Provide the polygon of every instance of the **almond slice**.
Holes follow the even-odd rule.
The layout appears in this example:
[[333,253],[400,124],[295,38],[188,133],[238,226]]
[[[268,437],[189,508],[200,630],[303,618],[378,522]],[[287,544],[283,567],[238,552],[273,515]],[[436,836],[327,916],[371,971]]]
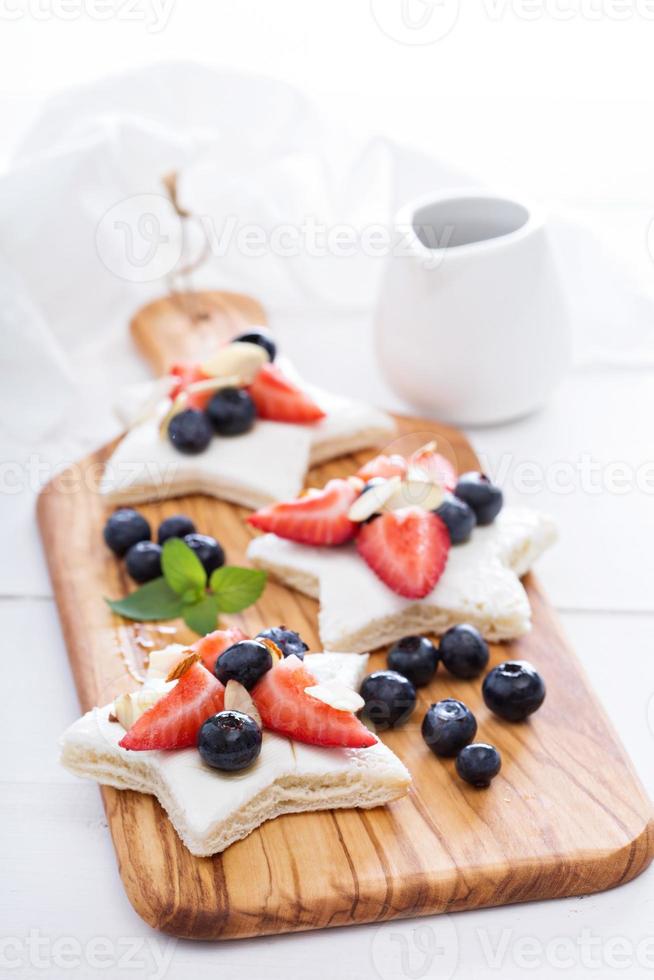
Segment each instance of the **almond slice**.
[[259,345],[242,341],[235,341],[220,349],[216,354],[201,365],[202,369],[206,374],[214,376],[236,376],[240,378],[243,385],[250,385],[263,365],[269,361],[268,355],[264,348]]
[[231,710],[238,711],[247,715],[253,719],[261,729],[262,721],[258,710],[250,694],[244,686],[234,679],[229,679],[225,688],[224,706],[225,710]]
[[168,428],[171,421],[175,416],[186,409],[188,400],[187,396],[185,392],[181,392],[174,400],[161,421],[159,427],[159,434],[162,439],[167,436]]
[[283,653],[279,646],[267,637],[259,637],[255,638],[268,648],[271,654],[273,661],[273,666],[283,659]]
[[171,669],[166,677],[166,682],[177,680],[196,662],[200,660],[199,654],[190,650],[188,656],[177,662]]
[[398,475],[371,485],[361,493],[351,506],[348,512],[348,519],[354,522],[359,523],[367,520],[374,514],[382,510],[387,503],[393,496],[401,485],[401,479]]
[[416,506],[428,511],[433,511],[441,505],[445,496],[445,491],[442,486],[430,480],[410,478],[401,482],[392,495],[386,500],[386,509],[395,510],[407,507]]
[[119,696],[113,701],[113,710],[109,717],[110,721],[116,720],[127,731],[147,711],[151,708],[174,686],[165,682],[153,687],[145,687],[137,691],[130,692]]
[[363,698],[357,692],[337,680],[311,686],[305,689],[305,693],[337,710],[355,713],[361,709],[365,703]]

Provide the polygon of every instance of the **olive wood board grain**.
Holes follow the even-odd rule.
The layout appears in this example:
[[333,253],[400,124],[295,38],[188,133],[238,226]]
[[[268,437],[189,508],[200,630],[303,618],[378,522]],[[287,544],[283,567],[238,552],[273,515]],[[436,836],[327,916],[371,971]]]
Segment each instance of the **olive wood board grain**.
[[[631,880],[648,866],[654,853],[654,827],[650,803],[534,576],[524,579],[533,610],[533,630],[520,641],[491,647],[492,665],[510,657],[529,659],[545,676],[548,692],[544,707],[525,724],[508,724],[491,715],[483,704],[479,681],[458,681],[440,668],[431,684],[420,690],[417,708],[407,726],[381,736],[410,769],[414,782],[407,797],[375,810],[342,810],[280,816],[213,858],[195,858],[183,845],[154,797],[103,787],[102,796],[123,882],[131,903],[148,924],[178,937],[213,939],[249,937],[597,892]],[[39,496],[38,519],[82,711],[133,688],[152,648],[194,638],[181,623],[135,625],[111,613],[102,597],[119,597],[131,588],[123,564],[102,545],[102,528],[108,512],[97,492],[99,476],[113,446],[107,446],[54,479]],[[419,724],[429,703],[449,695],[464,700],[478,716],[479,738],[499,746],[504,768],[488,790],[475,790],[456,777],[453,761],[436,759],[422,741]],[[253,531],[245,524],[246,510],[205,496],[196,495],[138,507],[153,524],[178,511],[190,515],[200,531],[214,535],[223,543],[230,563],[242,563]],[[270,580],[258,604],[240,615],[224,618],[253,634],[266,625],[286,624],[300,631],[314,652],[319,650],[316,602]],[[474,451],[460,431],[421,419],[399,418],[399,444],[433,437],[461,471],[475,467]],[[183,330],[159,347],[151,306],[135,331],[141,348],[159,370],[188,351]],[[204,294],[218,311],[215,337],[249,322],[263,322],[262,308],[239,297],[234,317],[229,316],[229,294]],[[366,452],[332,461],[309,472],[307,484],[321,486],[329,477],[352,473],[372,453]],[[193,338],[194,351],[209,349],[213,338]],[[384,651],[372,655],[370,669],[384,665]]]

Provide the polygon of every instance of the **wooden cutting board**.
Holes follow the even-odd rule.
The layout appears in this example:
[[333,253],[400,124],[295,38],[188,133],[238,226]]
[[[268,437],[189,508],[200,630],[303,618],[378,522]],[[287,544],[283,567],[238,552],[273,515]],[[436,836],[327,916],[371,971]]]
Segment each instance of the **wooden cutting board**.
[[[546,678],[548,693],[544,706],[527,724],[511,725],[491,716],[482,702],[479,681],[458,681],[440,669],[430,687],[420,690],[418,707],[409,725],[382,737],[411,770],[414,784],[408,796],[384,808],[291,815],[276,818],[214,858],[196,859],[183,847],[161,807],[152,797],[104,787],[102,794],[122,877],[130,901],[147,923],[176,936],[203,939],[244,937],[390,919],[601,891],[632,879],[647,867],[654,853],[652,809],[613,730],[557,624],[556,617],[532,575],[525,580],[533,610],[533,631],[521,641],[492,648],[492,665],[510,657],[530,659]],[[104,703],[133,686],[151,648],[193,638],[180,624],[135,625],[111,614],[102,598],[122,595],[131,587],[123,566],[103,545],[101,533],[107,514],[96,489],[110,445],[61,474],[40,494],[38,518],[82,710]],[[131,326],[139,347],[161,371],[176,357],[204,352],[248,322],[263,322],[262,308],[243,297],[209,293],[163,301],[144,309]],[[457,778],[452,761],[437,760],[421,740],[419,725],[428,704],[448,695],[463,699],[477,715],[480,738],[498,745],[504,760],[503,770],[486,792],[473,789]],[[242,563],[252,532],[244,522],[246,510],[199,495],[139,507],[153,525],[172,513],[183,512],[224,544],[230,563]],[[250,632],[283,622],[299,630],[314,651],[320,649],[316,628],[317,602],[270,582],[257,606],[228,620]],[[398,418],[402,433],[432,433],[462,470],[475,467],[474,451],[460,432],[425,420]],[[370,452],[324,464],[310,473],[308,483],[321,486],[330,475],[353,473]],[[384,652],[372,656],[371,670],[384,665]]]

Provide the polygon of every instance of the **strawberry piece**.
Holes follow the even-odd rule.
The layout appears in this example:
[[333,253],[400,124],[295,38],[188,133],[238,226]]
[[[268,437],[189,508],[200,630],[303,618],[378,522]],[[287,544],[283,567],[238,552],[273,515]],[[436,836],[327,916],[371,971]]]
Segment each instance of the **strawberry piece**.
[[449,491],[453,491],[457,482],[457,475],[453,464],[443,455],[426,448],[415,453],[411,456],[410,465],[420,470],[430,479],[443,486]]
[[135,722],[118,744],[123,748],[137,751],[152,750],[165,750],[189,747],[196,744],[199,731],[204,721],[224,709],[224,686],[203,666],[196,661],[181,677],[175,686]]
[[[191,362],[178,362],[171,366],[169,373],[179,379],[171,389],[170,396],[173,400],[184,391],[191,384],[198,381],[205,380],[209,377],[202,369],[200,364]],[[187,407],[195,409],[202,410],[206,407],[214,392],[195,392],[188,395]]]
[[357,472],[357,476],[365,481],[380,477],[386,479],[396,476],[405,477],[408,469],[408,465],[406,461],[402,456],[395,454],[388,456],[382,454],[370,460],[361,467]]
[[249,638],[243,631],[236,627],[231,627],[225,630],[216,630],[203,637],[193,645],[193,649],[200,657],[204,665],[212,674],[218,657],[229,647],[236,643]]
[[353,713],[336,709],[305,693],[305,689],[317,683],[312,674],[294,654],[282,660],[262,677],[251,693],[254,701],[260,713],[264,727],[279,734],[313,745],[364,748],[376,744],[377,739]]
[[450,546],[449,534],[444,523],[435,513],[426,511],[418,507],[408,507],[384,513],[362,527],[357,538],[357,550],[377,576],[396,593],[407,598],[420,599],[429,594],[435,586],[445,567]]
[[276,364],[271,363],[263,365],[248,390],[255,404],[258,416],[263,419],[291,423],[313,423],[325,417],[325,413],[306,393],[287,378]]
[[331,479],[322,490],[311,491],[295,500],[273,504],[258,511],[248,517],[248,522],[259,530],[276,534],[283,538],[311,545],[338,545],[353,538],[358,528],[357,524],[349,520],[347,515],[350,507],[358,495],[358,489],[345,479]]

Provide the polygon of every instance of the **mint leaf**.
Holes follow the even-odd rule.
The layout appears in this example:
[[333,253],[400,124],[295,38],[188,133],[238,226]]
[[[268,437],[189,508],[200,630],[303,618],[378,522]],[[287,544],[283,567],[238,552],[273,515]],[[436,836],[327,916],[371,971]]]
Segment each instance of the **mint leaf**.
[[113,611],[129,619],[143,621],[150,621],[177,618],[182,614],[183,606],[182,601],[176,593],[168,584],[162,576],[147,583],[132,593],[121,599],[115,600],[105,600]]
[[218,608],[218,603],[215,596],[206,596],[205,598],[191,605],[185,605],[182,613],[184,621],[189,628],[203,637],[217,628]]
[[265,586],[267,575],[264,571],[233,566],[227,566],[214,570],[210,579],[210,587],[218,604],[219,611],[235,614],[256,602],[261,595]]
[[165,541],[162,551],[162,569],[164,578],[171,589],[180,596],[191,590],[199,592],[205,588],[207,579],[206,573],[199,559],[192,549],[179,538],[171,538]]

